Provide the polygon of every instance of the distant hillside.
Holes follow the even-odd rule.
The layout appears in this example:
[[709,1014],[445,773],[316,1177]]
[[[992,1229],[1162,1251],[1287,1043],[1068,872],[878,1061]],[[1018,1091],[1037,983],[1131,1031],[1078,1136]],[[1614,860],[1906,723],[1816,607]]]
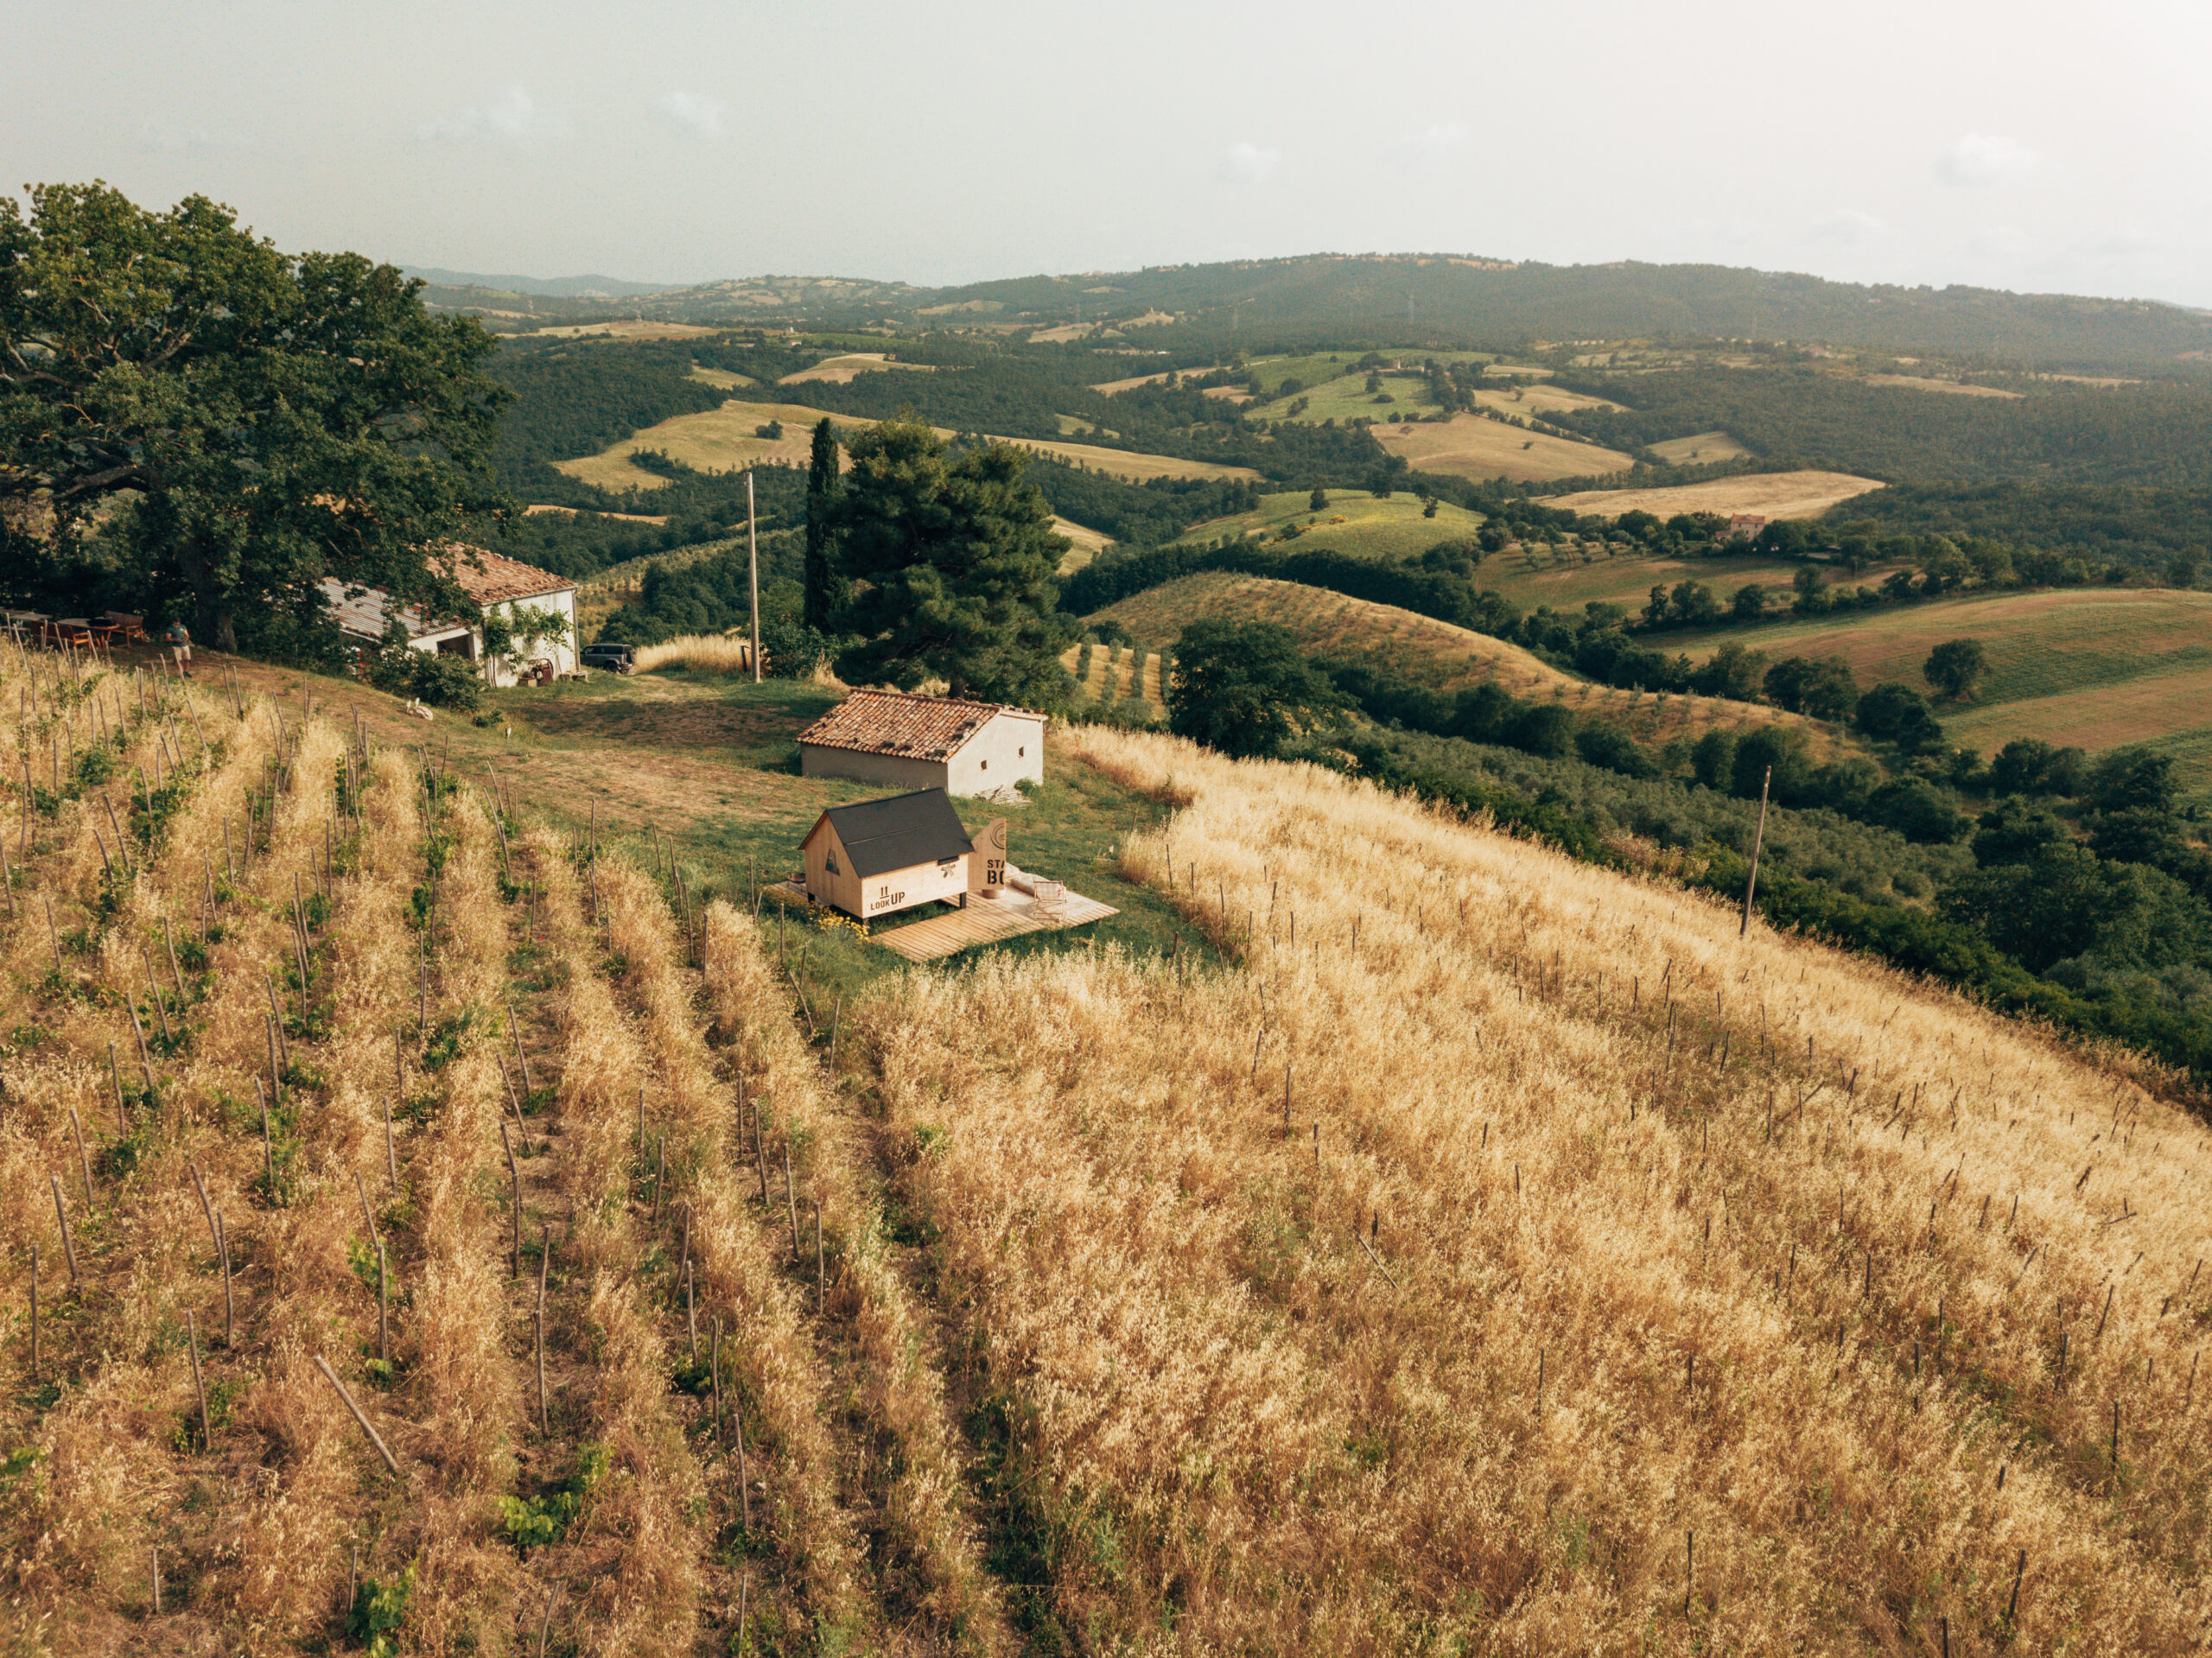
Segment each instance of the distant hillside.
[[607,300],[684,290],[685,284],[639,283],[596,275],[589,275],[546,279],[517,275],[471,273],[432,267],[402,266],[405,274],[441,288],[469,288],[540,297],[595,299]]

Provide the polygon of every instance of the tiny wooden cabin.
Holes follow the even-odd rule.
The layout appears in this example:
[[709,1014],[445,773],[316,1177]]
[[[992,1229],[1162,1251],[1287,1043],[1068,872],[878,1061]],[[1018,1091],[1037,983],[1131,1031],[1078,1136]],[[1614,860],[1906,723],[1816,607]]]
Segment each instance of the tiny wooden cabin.
[[826,810],[802,842],[809,896],[864,921],[933,900],[963,904],[970,884],[971,842],[943,788],[931,789]]

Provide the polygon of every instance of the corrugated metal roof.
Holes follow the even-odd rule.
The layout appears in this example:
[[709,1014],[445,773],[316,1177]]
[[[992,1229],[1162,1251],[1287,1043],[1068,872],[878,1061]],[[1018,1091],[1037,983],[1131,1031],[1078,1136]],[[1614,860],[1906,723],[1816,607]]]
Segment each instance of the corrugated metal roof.
[[1020,709],[946,697],[932,697],[891,691],[856,690],[799,735],[800,744],[932,760],[948,759],[1001,712],[1040,721],[1046,716]]
[[931,789],[826,810],[817,823],[829,822],[845,849],[855,876],[865,878],[959,856],[970,851],[971,842],[943,789]]

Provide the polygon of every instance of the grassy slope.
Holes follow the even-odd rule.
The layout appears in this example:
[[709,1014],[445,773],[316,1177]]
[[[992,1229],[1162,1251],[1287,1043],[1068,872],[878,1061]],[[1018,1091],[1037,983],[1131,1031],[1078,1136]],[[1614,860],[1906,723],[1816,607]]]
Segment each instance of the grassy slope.
[[2212,788],[2212,594],[2162,589],[2081,590],[1967,596],[1830,619],[1788,621],[1752,629],[1677,636],[1679,646],[1700,657],[1724,641],[1737,641],[1774,654],[1838,655],[1850,663],[1862,687],[1897,679],[1926,689],[1919,670],[1929,650],[1945,639],[1970,636],[1982,642],[1992,666],[1974,702],[1943,714],[1953,740],[1987,752],[2019,735],[2097,750],[2141,741],[2175,756],[2185,788],[2198,794]]
[[[909,975],[865,1009],[871,1085],[888,1134],[912,1148],[895,1178],[899,1198],[938,1230],[932,1258],[966,1299],[955,1317],[1008,1438],[995,1483],[1043,1572],[1023,1617],[1036,1643],[1189,1651],[1915,1652],[2186,1649],[2207,1612],[2202,1490],[2212,1457],[2206,1413],[2186,1396],[2197,1323],[2169,1313],[2198,1255],[2212,1137],[2199,1122],[2005,1022],[1898,975],[1757,929],[1743,942],[1727,907],[1608,875],[1307,772],[1235,766],[1168,740],[1082,734],[1109,773],[1190,805],[1124,852],[1248,969],[1189,975],[1084,955],[1038,969]],[[2125,1412],[2116,1470],[2105,1456],[2113,1400]],[[2029,1570],[2008,1623],[2012,1572],[2022,1550]]]
[[[2212,1145],[2202,1128],[2030,1032],[1866,964],[1757,931],[1665,885],[1608,875],[1326,777],[1230,765],[1160,740],[1061,733],[1046,791],[1012,818],[1016,859],[1122,907],[1113,921],[919,973],[852,935],[707,914],[707,972],[689,966],[644,831],[671,839],[690,905],[790,861],[819,807],[863,791],[793,774],[790,738],[829,701],[819,688],[652,677],[499,695],[487,723],[418,724],[356,683],[238,664],[244,689],[281,707],[303,784],[327,778],[357,713],[380,759],[366,876],[341,863],[277,1131],[278,1201],[260,1191],[263,973],[290,954],[283,903],[325,847],[321,789],[278,796],[276,838],[216,912],[227,930],[141,1135],[111,1145],[105,1045],[133,1045],[118,997],[53,991],[41,916],[5,924],[10,1121],[0,1285],[22,1306],[31,1242],[45,1257],[46,1373],[0,1401],[9,1444],[33,1452],[0,1497],[17,1612],[53,1652],[335,1646],[350,1558],[381,1582],[416,1564],[404,1645],[524,1651],[550,1605],[555,1649],[593,1654],[839,1648],[905,1653],[1156,1646],[1353,1654],[1420,1648],[1927,1650],[1939,1615],[1972,1649],[2182,1651],[2202,1623],[2207,1418],[2182,1395],[2208,1293],[2190,1280]],[[232,760],[69,971],[90,988],[140,983],[137,944],[197,926],[201,881],[280,727],[264,706],[234,723],[211,657],[194,715]],[[416,745],[464,785],[444,820],[459,837],[434,886],[430,1018],[456,1051],[410,1074],[391,1193],[379,1125],[394,1033],[415,1030]],[[743,1528],[734,1454],[689,1375],[678,1252],[689,1235],[746,1427],[753,1509]],[[18,876],[97,935],[95,815],[79,805],[41,829]],[[495,1496],[543,1493],[594,1440],[613,1455],[569,1534],[524,1553],[501,1537]],[[524,1274],[508,1277],[500,1006],[512,1001],[533,1074],[521,1132]],[[358,1172],[394,1253],[393,1384],[374,1388]],[[550,1432],[535,1426],[529,1271],[540,1226],[550,1239]],[[238,1340],[219,1346],[222,1296],[187,1164],[206,1172],[238,1267]],[[349,1379],[408,1472],[389,1482],[306,1356],[322,1350]],[[821,1202],[829,1267],[823,1299],[766,1172],[789,1148],[799,1209]],[[514,837],[515,897],[472,786],[487,775],[548,830]],[[217,1441],[205,1452],[177,1325],[195,1310]],[[62,1174],[87,1283],[67,1284],[47,1175]],[[593,816],[613,863],[588,882],[566,834]],[[92,1212],[79,1203],[71,1105],[96,1153]],[[2001,1609],[2016,1548],[2032,1557],[2017,1632]],[[169,1595],[149,1626],[147,1544],[160,1547]],[[2113,1400],[2126,1408],[2120,1469],[2101,1459]],[[1698,1535],[1688,1621],[1677,1563],[1686,1528]],[[639,1097],[671,1189],[632,1140]]]
[[1627,471],[1633,462],[1630,456],[1600,446],[1529,430],[1479,415],[1461,413],[1446,421],[1375,426],[1371,435],[1390,453],[1402,456],[1414,470],[1449,473],[1479,481],[1498,478],[1516,481],[1543,481]]
[[1612,719],[1646,741],[1662,742],[1719,726],[1732,729],[1768,722],[1804,728],[1815,752],[1826,756],[1834,743],[1826,727],[1769,708],[1694,696],[1653,696],[1598,686],[1559,670],[1517,645],[1402,610],[1301,585],[1225,573],[1206,573],[1165,584],[1108,607],[1098,616],[1121,622],[1139,642],[1158,649],[1170,645],[1191,620],[1219,617],[1269,620],[1291,628],[1308,651],[1370,657],[1390,663],[1418,679],[1449,689],[1493,681],[1521,698],[1561,700],[1576,711]]
[[1224,536],[1243,537],[1257,532],[1273,543],[1292,524],[1306,526],[1295,542],[1281,543],[1292,551],[1331,549],[1386,560],[1415,556],[1442,541],[1468,537],[1484,522],[1481,514],[1440,502],[1435,518],[1425,518],[1420,497],[1401,490],[1384,499],[1366,491],[1340,489],[1326,492],[1327,506],[1318,511],[1312,508],[1310,492],[1273,492],[1262,496],[1260,507],[1250,512],[1192,525],[1182,540],[1211,543]]
[[1878,480],[1821,470],[1773,473],[1745,473],[1696,484],[1642,489],[1590,491],[1550,498],[1548,504],[1585,513],[1611,517],[1632,510],[1643,510],[1665,518],[1682,512],[1751,513],[1777,518],[1815,518],[1835,505],[1884,486]]

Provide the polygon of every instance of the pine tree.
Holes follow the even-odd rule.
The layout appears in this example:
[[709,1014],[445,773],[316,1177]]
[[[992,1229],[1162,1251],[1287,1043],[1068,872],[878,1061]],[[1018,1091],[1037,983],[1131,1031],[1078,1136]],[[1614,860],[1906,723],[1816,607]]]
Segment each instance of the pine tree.
[[1020,480],[1028,457],[1013,446],[991,442],[956,455],[919,420],[894,420],[857,435],[849,446],[854,467],[830,520],[839,534],[844,573],[863,584],[846,611],[845,626],[860,638],[839,656],[837,671],[850,683],[915,686],[928,677],[944,677],[956,696],[1047,706],[1065,702],[1068,678],[1057,657],[1075,631],[1058,612],[1053,577],[1071,543],[1052,531],[1052,511],[1038,492]]
[[839,489],[839,448],[830,419],[825,416],[813,429],[807,492],[804,577],[804,618],[806,626],[825,634],[833,632],[846,596],[846,584],[840,569],[831,521]]

